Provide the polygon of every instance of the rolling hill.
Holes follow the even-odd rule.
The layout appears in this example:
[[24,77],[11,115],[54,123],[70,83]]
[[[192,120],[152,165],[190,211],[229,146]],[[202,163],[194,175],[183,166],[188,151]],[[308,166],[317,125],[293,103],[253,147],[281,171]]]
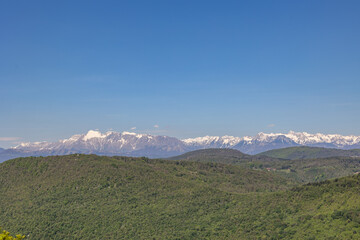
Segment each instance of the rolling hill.
[[113,157],[102,157],[94,155],[77,155],[19,158],[0,163],[0,225],[11,232],[26,234],[28,239],[281,239],[356,239],[360,230],[360,200],[358,196],[360,189],[360,175],[354,175],[340,179],[290,188],[291,184],[282,178],[268,172],[245,169],[236,166],[212,163],[201,163],[180,161],[152,160],[145,158]]
[[360,149],[343,150],[341,149],[328,148],[314,147],[301,146],[299,147],[292,147],[272,150],[264,152],[257,154],[259,156],[266,156],[275,158],[288,159],[313,159],[317,158],[340,157],[360,157]]
[[243,164],[255,161],[269,162],[274,161],[280,161],[274,158],[260,155],[256,156],[245,154],[239,151],[234,149],[222,148],[213,148],[209,149],[204,149],[192,151],[178,156],[167,158],[173,160],[184,160],[198,162],[211,162],[228,164],[239,165],[243,165]]
[[[106,239],[148,239],[152,237],[166,239],[187,236],[204,236],[214,234],[216,228],[223,223],[227,207],[233,199],[233,194],[255,192],[267,192],[287,189],[291,184],[286,180],[271,173],[245,169],[234,166],[210,163],[183,162],[122,157],[101,157],[94,155],[70,155],[54,157],[33,157],[10,160],[0,164],[0,224],[9,231],[29,235],[31,239],[67,239],[71,236],[88,239],[97,239],[98,233]],[[225,227],[219,234],[224,232],[229,227]],[[199,233],[198,226],[203,229]]]
[[174,160],[178,160],[200,162],[212,162],[236,165],[246,168],[261,170],[267,170],[286,178],[301,183],[317,182],[340,177],[348,176],[360,171],[360,158],[350,157],[335,157],[311,159],[303,159],[293,160],[281,159],[264,155],[248,155],[232,149],[206,149],[202,150],[197,150],[168,159]]
[[291,160],[287,160],[279,162],[274,162],[271,164],[263,164],[263,168],[271,169],[271,171],[279,175],[296,181],[301,183],[305,183],[318,182],[330,179],[343,177],[355,174],[355,173],[360,172],[360,158],[346,157],[331,157],[329,158],[309,159]]

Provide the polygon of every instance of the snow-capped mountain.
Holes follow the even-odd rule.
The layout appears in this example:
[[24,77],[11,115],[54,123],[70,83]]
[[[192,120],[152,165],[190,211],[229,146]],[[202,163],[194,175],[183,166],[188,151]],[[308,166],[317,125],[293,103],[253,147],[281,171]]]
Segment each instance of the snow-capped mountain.
[[328,135],[319,133],[315,134],[311,134],[306,132],[297,132],[291,131],[287,134],[281,133],[272,133],[268,134],[260,132],[255,137],[247,136],[240,138],[241,137],[225,136],[221,137],[215,136],[208,136],[188,139],[184,139],[185,144],[197,148],[233,148],[249,154],[254,154],[273,149],[302,145],[307,146],[334,148],[347,149],[360,148],[360,136],[344,136],[336,134],[328,134]]
[[46,155],[80,153],[91,153],[105,155],[119,155],[144,156],[162,157],[171,155],[186,151],[184,142],[176,138],[165,136],[154,136],[146,134],[139,134],[128,132],[111,132],[102,133],[98,131],[91,130],[87,133],[82,135],[75,135],[67,139],[61,140],[57,142],[45,142],[23,143],[11,149],[11,150],[25,153],[34,153],[38,155]]
[[234,148],[247,153],[254,154],[273,149],[295,146],[306,146],[321,147],[332,148],[347,149],[360,148],[360,136],[344,136],[336,134],[328,134],[328,135],[319,133],[315,134],[312,134],[304,132],[297,132],[291,131],[287,134],[279,133],[272,133],[268,134],[264,133],[260,133],[253,137],[244,137],[238,144],[233,147]]
[[243,137],[223,136],[209,136],[185,139],[181,140],[173,137],[163,136],[155,136],[147,134],[141,134],[129,132],[115,132],[111,131],[104,133],[97,131],[91,130],[84,134],[74,135],[68,139],[60,140],[56,142],[44,142],[24,143],[12,148],[0,151],[0,160],[5,160],[16,157],[25,156],[35,156],[58,155],[76,153],[92,153],[102,155],[148,156],[149,157],[167,157],[180,154],[197,149],[212,148],[233,148],[249,154],[254,154],[273,149],[302,145],[333,148],[347,149],[360,148],[360,136],[344,136],[336,134],[311,134],[304,132],[295,132],[291,131],[287,134],[279,133],[260,133],[253,137],[247,136]]
[[349,145],[360,144],[360,136],[344,136],[336,134],[327,134],[329,135],[319,133],[315,134],[310,134],[306,132],[297,132],[291,131],[287,134],[277,133],[264,134],[266,133],[260,133],[254,138],[259,140],[268,142],[280,136],[283,136],[291,140],[300,145],[324,144],[332,144],[335,146],[340,147]]
[[190,138],[182,140],[187,146],[190,146],[196,148],[231,148],[237,144],[241,141],[241,138],[237,137],[229,136],[221,136],[223,137],[215,136],[206,136],[204,137]]
[[260,133],[253,137],[245,137],[241,139],[238,144],[236,144],[233,148],[248,154],[255,154],[269,150],[274,149],[289,147],[296,146],[300,145],[291,139],[283,135],[272,136],[269,134]]

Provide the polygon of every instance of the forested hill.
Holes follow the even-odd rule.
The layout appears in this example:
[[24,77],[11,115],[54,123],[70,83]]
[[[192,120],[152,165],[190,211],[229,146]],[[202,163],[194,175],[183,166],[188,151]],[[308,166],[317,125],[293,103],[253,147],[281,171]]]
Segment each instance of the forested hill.
[[[234,197],[233,193],[268,192],[286,189],[290,186],[288,181],[271,173],[246,169],[234,166],[210,163],[202,163],[155,160],[144,158],[114,157],[102,157],[94,155],[66,155],[68,156],[33,157],[13,159],[0,164],[0,225],[11,232],[30,234],[30,239],[66,239],[75,235],[80,238],[111,239],[148,239],[152,237],[166,239],[185,236],[215,234],[217,226],[225,223],[223,216]],[[198,227],[203,229],[198,233]],[[217,232],[223,233],[224,229]]]
[[204,149],[186,153],[169,159],[172,159],[185,161],[208,162],[214,162],[235,165],[250,169],[254,169],[273,172],[273,173],[291,180],[301,183],[317,182],[340,177],[348,176],[360,171],[360,158],[352,157],[334,157],[310,159],[301,159],[291,160],[259,155],[256,156],[244,154],[236,150],[230,149]]
[[292,147],[272,150],[257,154],[257,156],[266,156],[275,158],[288,159],[294,160],[295,159],[313,159],[318,158],[341,157],[360,157],[360,149],[356,149],[346,150],[330,148],[312,147],[301,146],[299,147]]
[[251,162],[255,161],[268,162],[277,161],[280,159],[275,159],[271,157],[265,156],[260,156],[262,155],[257,156],[245,154],[239,151],[234,149],[224,148],[212,148],[208,149],[204,149],[192,151],[181,155],[169,158],[167,159],[174,160],[184,160],[198,162],[209,162],[229,164],[236,165],[240,165]]
[[113,157],[102,157],[94,155],[75,155],[65,156],[17,158],[0,164],[0,225],[11,232],[25,234],[28,239],[280,239],[356,239],[360,230],[359,200],[360,180],[358,175],[286,190],[293,184],[267,171],[245,169],[238,166],[220,164],[162,160],[153,160],[145,158]]

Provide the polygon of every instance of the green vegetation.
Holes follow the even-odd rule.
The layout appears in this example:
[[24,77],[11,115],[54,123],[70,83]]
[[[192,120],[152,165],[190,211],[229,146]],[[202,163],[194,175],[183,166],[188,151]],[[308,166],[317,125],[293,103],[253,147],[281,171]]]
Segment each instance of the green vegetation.
[[318,182],[330,179],[342,177],[351,175],[356,173],[360,171],[360,158],[344,157],[330,157],[332,158],[309,159],[280,161],[269,164],[264,163],[262,168],[270,168],[272,172],[284,177],[294,180],[301,183]]
[[270,157],[264,156],[260,156],[262,155],[257,156],[245,154],[239,151],[234,149],[220,148],[214,148],[212,149],[205,149],[192,151],[175,157],[167,158],[170,160],[183,160],[197,162],[210,162],[227,164],[236,165],[247,165],[248,163],[255,162],[268,163],[281,160]]
[[288,188],[289,182],[271,173],[266,173],[227,165],[208,163],[178,162],[161,160],[151,160],[146,158],[106,157],[91,155],[71,155],[54,157],[34,157],[14,159],[0,164],[0,209],[1,223],[12,231],[18,231],[30,236],[29,239],[65,239],[75,236],[88,238],[102,236],[106,239],[163,238],[180,238],[194,235],[204,237],[215,232],[218,224],[222,224],[227,214],[227,210],[234,198],[231,193],[240,193],[274,191]]
[[299,146],[301,147],[292,147],[272,150],[261,153],[256,156],[265,156],[274,158],[289,159],[293,160],[296,159],[313,159],[318,158],[341,157],[360,157],[360,149],[345,150],[329,148],[313,147]]
[[144,158],[114,157],[102,157],[94,155],[70,155],[64,156],[18,158],[0,164],[0,224],[12,232],[21,232],[27,235],[27,239],[359,239],[360,225],[360,176],[356,175],[334,180],[294,187],[293,182],[267,171],[246,169],[239,166],[210,163],[204,163],[181,161],[155,160]]
[[317,182],[329,179],[342,177],[350,175],[360,171],[360,158],[348,157],[333,157],[329,158],[307,159],[289,160],[259,155],[253,156],[242,153],[236,150],[228,149],[205,149],[187,153],[170,159],[183,159],[184,161],[211,162],[223,163],[237,165],[246,168],[269,171],[293,181],[301,183]]
[[246,235],[246,239],[335,239],[360,239],[359,233],[360,229],[360,201],[359,197],[360,175],[354,175],[349,177],[305,185],[286,192],[275,194],[268,194],[261,198],[250,197],[252,201],[243,201],[243,203],[251,203],[247,205],[242,205],[248,210],[249,215],[243,214],[245,222],[251,222],[251,224],[245,223],[243,227],[251,233]]

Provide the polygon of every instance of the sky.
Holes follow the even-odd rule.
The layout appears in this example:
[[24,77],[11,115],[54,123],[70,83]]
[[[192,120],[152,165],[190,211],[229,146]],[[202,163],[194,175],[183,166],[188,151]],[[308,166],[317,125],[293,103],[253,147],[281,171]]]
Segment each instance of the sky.
[[0,147],[9,147],[26,141],[53,141],[69,137],[74,134],[85,133],[90,129],[138,132],[182,138],[212,135],[252,136],[260,132],[279,132],[298,131],[360,135],[360,1],[321,0],[301,1],[240,1],[180,0],[156,1],[25,1],[0,1]]

